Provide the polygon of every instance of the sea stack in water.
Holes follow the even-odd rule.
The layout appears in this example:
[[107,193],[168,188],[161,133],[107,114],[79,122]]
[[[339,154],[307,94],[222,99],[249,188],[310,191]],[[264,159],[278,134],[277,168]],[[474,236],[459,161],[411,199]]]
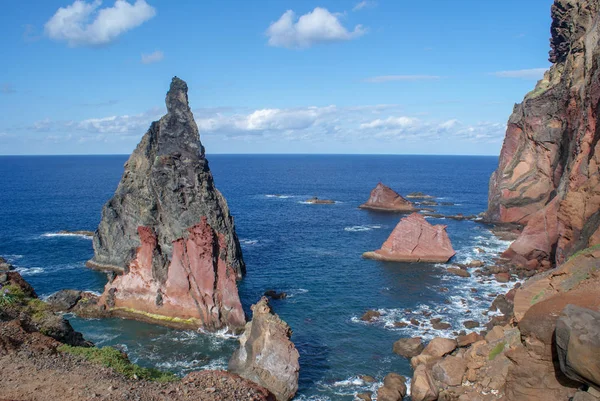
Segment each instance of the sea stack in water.
[[433,226],[421,215],[416,212],[400,220],[400,221],[383,245],[381,249],[371,252],[364,253],[362,257],[384,261],[405,262],[421,262],[444,263],[454,256],[455,252],[447,234],[445,225],[439,225]]
[[287,401],[293,398],[298,388],[299,366],[299,353],[290,339],[292,332],[288,325],[272,312],[266,297],[262,297],[260,301],[251,307],[253,314],[252,321],[246,324],[245,332],[240,339],[240,346],[234,353],[229,362],[228,370],[260,385],[266,388],[275,395],[278,401]]
[[94,237],[94,258],[88,263],[92,267],[124,272],[107,285],[100,301],[114,314],[176,326],[199,327],[214,330],[224,327],[241,328],[245,320],[237,291],[236,280],[241,277],[245,269],[240,247],[226,201],[215,187],[199,136],[198,130],[188,103],[187,84],[175,76],[166,97],[167,114],[152,124],[125,165],[125,171],[114,196],[103,208],[102,219]]
[[416,210],[412,203],[401,196],[393,190],[380,182],[370,193],[370,197],[367,202],[359,206],[359,208],[380,211],[406,213],[413,212]]
[[600,177],[598,170],[600,163],[600,130],[598,124],[600,89],[600,72],[598,66],[600,55],[600,0],[555,0],[552,7],[551,48],[549,61],[553,64],[536,86],[514,110],[509,120],[497,170],[491,177],[487,217],[489,221],[522,223],[526,226],[522,234],[505,255],[520,263],[532,268],[551,263],[561,263],[578,250],[600,243]]

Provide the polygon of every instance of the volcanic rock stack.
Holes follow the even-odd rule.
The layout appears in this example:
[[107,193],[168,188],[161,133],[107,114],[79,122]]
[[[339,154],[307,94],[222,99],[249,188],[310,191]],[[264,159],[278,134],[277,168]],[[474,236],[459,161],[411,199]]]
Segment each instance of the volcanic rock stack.
[[560,264],[577,251],[600,243],[600,155],[598,119],[600,92],[600,72],[598,65],[600,58],[600,0],[556,0],[552,6],[551,49],[549,59],[553,64],[536,86],[514,110],[509,120],[498,168],[491,177],[487,218],[492,221],[518,223],[526,225],[521,236],[505,254],[517,262],[532,268],[555,263]]
[[455,253],[446,231],[446,225],[439,225],[433,226],[426,220],[424,216],[418,213],[414,213],[401,219],[388,238],[379,250],[364,253],[363,257],[376,260],[396,262],[420,262],[445,263],[456,254]]
[[124,273],[106,285],[101,301],[112,312],[119,315],[178,326],[218,329],[223,327],[238,328],[244,326],[245,320],[237,291],[236,280],[243,276],[245,269],[240,246],[226,201],[215,187],[193,115],[188,104],[187,84],[175,76],[166,97],[167,114],[158,121],[153,122],[125,165],[125,171],[114,195],[103,208],[101,221],[94,237],[94,258],[87,263],[90,267]]
[[393,190],[380,182],[370,193],[370,197],[365,203],[360,205],[358,208],[379,211],[407,213],[416,211],[416,209],[412,203],[401,196]]

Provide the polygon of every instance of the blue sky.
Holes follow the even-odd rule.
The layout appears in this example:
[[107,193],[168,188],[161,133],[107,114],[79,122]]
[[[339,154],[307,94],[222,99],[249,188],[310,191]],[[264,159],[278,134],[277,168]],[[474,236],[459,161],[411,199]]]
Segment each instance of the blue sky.
[[151,123],[165,112],[164,99],[171,77],[177,75],[188,82],[190,100],[207,153],[383,153],[414,154],[499,154],[509,113],[549,67],[547,59],[551,0],[455,1],[360,0],[346,1],[308,0],[285,1],[97,0],[23,0],[4,4],[0,20],[0,44],[4,52],[0,77],[0,154],[63,154],[130,153]]

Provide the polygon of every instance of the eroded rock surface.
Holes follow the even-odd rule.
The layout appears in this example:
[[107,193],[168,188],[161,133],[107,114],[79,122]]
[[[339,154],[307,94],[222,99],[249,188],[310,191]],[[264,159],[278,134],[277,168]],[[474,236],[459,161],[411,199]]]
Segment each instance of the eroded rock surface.
[[290,338],[292,334],[290,327],[275,314],[271,310],[266,297],[262,297],[260,301],[251,307],[253,314],[252,320],[247,324],[244,333],[240,338],[240,346],[234,353],[229,362],[228,370],[256,383],[266,388],[275,395],[278,401],[287,401],[293,398],[298,388],[299,366],[299,354]]
[[570,254],[600,242],[600,177],[598,170],[600,163],[600,131],[597,127],[600,93],[600,72],[597,65],[600,55],[600,2],[596,0],[555,0],[552,9],[551,45],[550,60],[553,64],[536,86],[514,110],[510,118],[497,170],[491,177],[487,218],[492,221],[527,224],[526,228],[507,254],[522,264],[537,268],[544,261],[562,263]]
[[414,212],[416,209],[412,203],[401,196],[393,190],[380,182],[370,193],[370,197],[365,203],[360,205],[359,208],[379,211],[396,212],[404,212],[402,213]]
[[448,261],[455,253],[446,231],[446,226],[442,225],[433,226],[421,215],[416,212],[406,217],[402,218],[389,237],[379,250],[364,253],[362,257],[379,260],[403,262],[439,262],[444,263]]
[[[107,284],[99,303],[113,314],[178,327],[202,327],[209,330],[216,330],[227,327],[233,331],[239,331],[245,323],[245,318],[237,290],[235,270],[228,264],[226,240],[223,235],[216,232],[207,222],[206,217],[202,217],[199,223],[189,229],[185,235],[172,243],[172,257],[170,261],[166,260],[163,251],[153,230],[148,227],[139,227],[139,233],[142,244],[138,249],[136,258],[131,262],[127,273],[119,276]],[[154,267],[163,263],[167,263],[166,276],[163,280],[156,279]]]

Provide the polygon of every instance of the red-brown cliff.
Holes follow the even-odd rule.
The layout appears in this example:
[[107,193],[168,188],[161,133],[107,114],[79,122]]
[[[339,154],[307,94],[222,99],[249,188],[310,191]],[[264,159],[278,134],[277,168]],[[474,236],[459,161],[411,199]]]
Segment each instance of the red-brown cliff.
[[600,94],[600,72],[598,65],[600,58],[600,0],[555,0],[552,9],[551,45],[550,60],[553,64],[536,86],[514,110],[509,120],[498,168],[491,177],[487,218],[492,221],[524,224],[525,228],[521,236],[505,254],[518,262],[533,267],[538,266],[545,260],[560,264],[570,255],[581,249],[600,243],[600,145],[600,129],[597,125]]
[[112,314],[179,327],[201,327],[211,330],[215,330],[227,327],[235,331],[245,325],[245,318],[237,291],[235,270],[227,263],[227,248],[223,235],[216,232],[208,223],[204,216],[200,223],[190,228],[185,236],[172,242],[173,256],[168,265],[166,279],[162,282],[154,277],[153,270],[163,259],[163,252],[152,229],[143,225],[138,228],[141,245],[137,250],[135,259],[130,263],[128,271],[107,284],[100,301]]

